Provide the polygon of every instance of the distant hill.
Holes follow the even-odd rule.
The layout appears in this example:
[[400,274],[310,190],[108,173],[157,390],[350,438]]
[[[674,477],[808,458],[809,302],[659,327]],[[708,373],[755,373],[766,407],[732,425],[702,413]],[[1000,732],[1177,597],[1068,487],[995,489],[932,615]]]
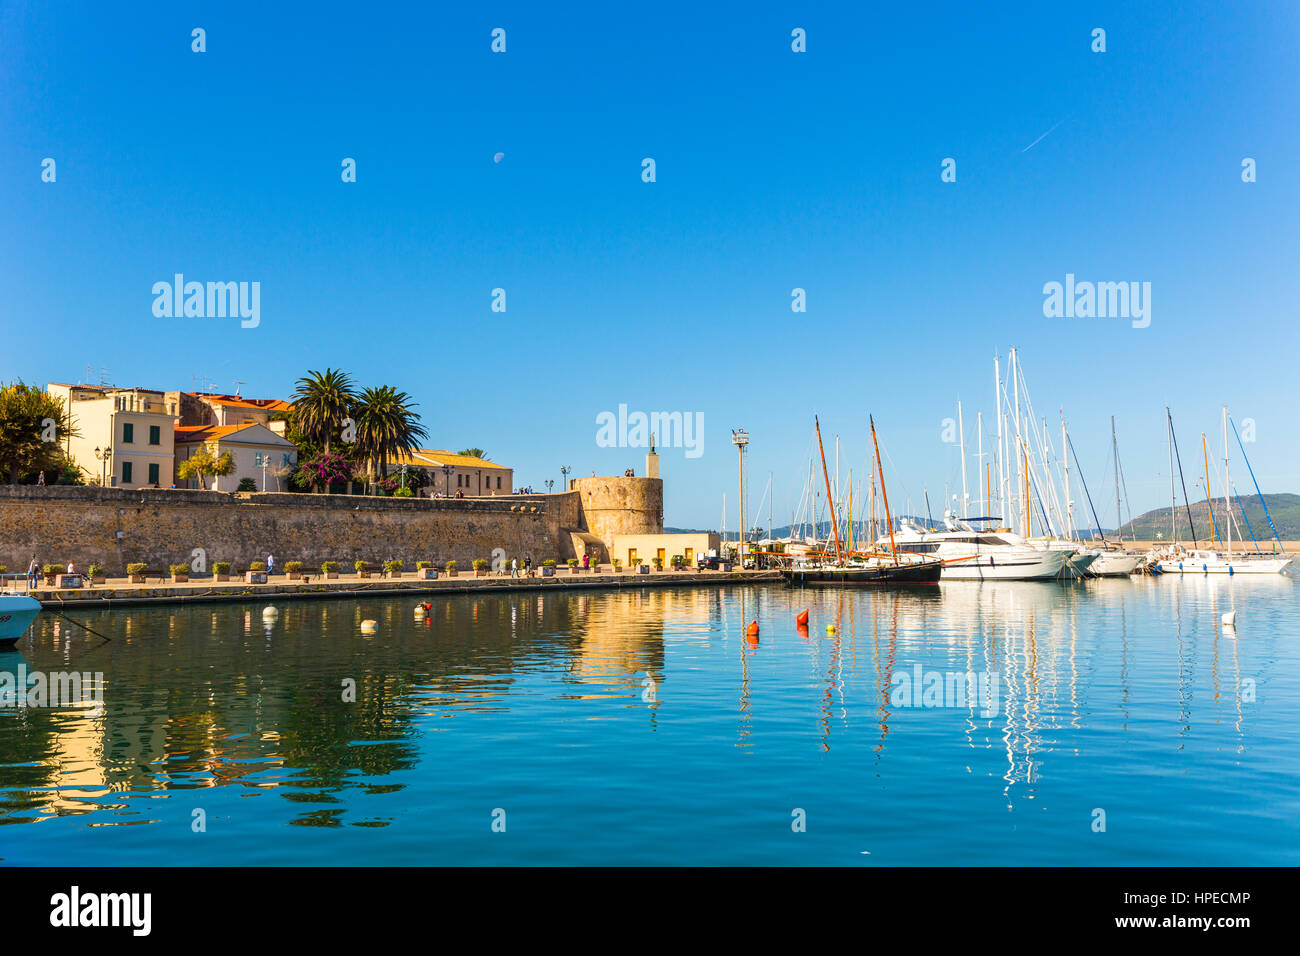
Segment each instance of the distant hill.
[[[1248,541],[1250,529],[1262,544],[1272,539],[1272,532],[1257,495],[1232,502],[1234,541],[1244,536]],[[1264,496],[1273,521],[1282,540],[1300,540],[1300,494],[1269,494]],[[1169,540],[1171,527],[1170,507],[1166,505],[1137,517],[1121,529],[1124,537],[1139,540]],[[1211,525],[1206,500],[1190,504],[1191,518],[1199,541],[1208,541],[1211,536]],[[1191,542],[1192,538],[1186,507],[1180,501],[1175,512],[1178,540]],[[1214,500],[1214,516],[1220,540],[1224,535],[1223,525],[1224,509],[1222,498]],[[1245,507],[1244,521],[1240,504]]]

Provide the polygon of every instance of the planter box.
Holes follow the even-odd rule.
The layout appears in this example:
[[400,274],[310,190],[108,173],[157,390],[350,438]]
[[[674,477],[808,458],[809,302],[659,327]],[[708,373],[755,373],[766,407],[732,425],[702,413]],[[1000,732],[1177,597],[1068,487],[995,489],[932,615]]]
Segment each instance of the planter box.
[[623,569],[621,566],[613,566],[613,573],[622,573]]
[[481,577],[486,576],[487,572],[485,569],[475,569],[474,572],[475,577]]
[[227,582],[230,580],[230,576],[227,572],[226,574],[215,574],[214,577],[216,581],[221,582]]
[[188,575],[173,575],[172,577],[173,583],[186,583],[189,579]]
[[106,577],[101,575],[102,576],[96,576],[91,578],[92,585],[102,585],[106,583]]
[[295,572],[287,572],[287,579],[291,581],[300,580],[302,576],[301,572]]
[[417,578],[421,580],[436,580],[438,577],[438,570],[433,568],[417,569]]
[[55,577],[55,588],[80,589],[83,585],[83,580],[82,575],[75,573],[70,574],[60,574]]
[[448,577],[457,577],[459,573],[458,570],[452,569],[444,571]]
[[369,578],[371,573],[372,572],[366,571],[357,572],[358,578]]
[[129,579],[131,583],[140,584],[145,583],[145,577],[142,575],[130,575]]
[[268,580],[268,576],[267,572],[261,571],[247,571],[244,577],[245,583],[252,584],[266,584]]
[[332,571],[333,572],[324,572],[323,574],[326,579],[337,579],[340,573]]

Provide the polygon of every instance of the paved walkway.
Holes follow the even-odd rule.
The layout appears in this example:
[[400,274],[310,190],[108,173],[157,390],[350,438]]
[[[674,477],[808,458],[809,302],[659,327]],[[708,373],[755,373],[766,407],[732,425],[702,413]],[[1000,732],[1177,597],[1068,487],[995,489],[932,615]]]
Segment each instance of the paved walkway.
[[382,577],[375,573],[364,579],[354,574],[328,579],[319,574],[308,574],[308,580],[289,580],[286,574],[276,574],[265,584],[247,584],[241,578],[221,583],[210,577],[179,583],[166,579],[151,579],[140,585],[125,578],[110,578],[103,584],[77,589],[58,589],[42,585],[29,592],[47,608],[140,604],[240,601],[273,596],[279,599],[301,599],[429,593],[457,593],[545,588],[569,589],[656,586],[720,586],[782,579],[777,571],[655,571],[645,574],[607,569],[573,572],[558,568],[553,576],[513,577],[508,573],[485,572],[481,577],[470,571],[451,576],[441,572],[437,580],[419,580],[414,572]]

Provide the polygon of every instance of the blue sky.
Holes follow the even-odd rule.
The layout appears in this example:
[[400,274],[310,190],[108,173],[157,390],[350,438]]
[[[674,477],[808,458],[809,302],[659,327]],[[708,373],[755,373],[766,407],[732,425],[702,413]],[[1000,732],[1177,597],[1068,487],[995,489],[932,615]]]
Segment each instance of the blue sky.
[[[1298,78],[1299,13],[1293,4],[1005,4],[994,10],[876,10],[848,4],[481,6],[314,4],[310,14],[263,3],[102,5],[9,1],[0,11],[0,379],[77,381],[103,366],[115,384],[190,389],[198,377],[248,395],[286,397],[306,368],[346,367],[361,384],[392,383],[414,395],[435,447],[481,446],[537,488],[567,463],[579,474],[641,471],[643,450],[596,447],[596,415],[619,407],[704,413],[703,456],[662,449],[668,524],[716,527],[725,492],[734,529],[735,459],[729,429],[749,430],[753,504],[773,472],[777,523],[787,521],[805,476],[814,412],[858,475],[866,469],[866,414],[874,413],[890,458],[891,497],[919,503],[960,485],[957,449],[940,439],[960,397],[969,425],[992,410],[992,355],[1018,345],[1039,415],[1065,413],[1095,497],[1108,478],[1109,417],[1115,414],[1134,514],[1167,501],[1163,406],[1172,405],[1186,464],[1204,429],[1217,445],[1220,404],[1257,424],[1251,459],[1266,491],[1300,491],[1300,425],[1296,422]],[[155,318],[151,286],[179,272],[194,280],[261,282],[261,325],[243,330],[236,319]],[[1152,283],[1151,326],[1134,330],[1125,319],[1044,318],[1042,285],[1065,278]],[[492,28],[507,30],[507,53],[490,52]],[[341,182],[342,158],[357,159],[357,183]],[[939,181],[943,158],[957,159],[957,182]],[[1258,182],[1241,182],[1242,158],[1257,160]],[[192,28],[207,30],[207,53],[191,52]],[[807,30],[807,53],[790,51],[793,28]],[[491,289],[506,289],[507,312],[491,312]],[[790,311],[794,287],[806,289],[807,313]],[[641,182],[642,158],[655,158],[657,182]],[[41,182],[43,158],[57,160],[57,182]],[[1106,29],[1106,53],[1090,51],[1093,28]]]

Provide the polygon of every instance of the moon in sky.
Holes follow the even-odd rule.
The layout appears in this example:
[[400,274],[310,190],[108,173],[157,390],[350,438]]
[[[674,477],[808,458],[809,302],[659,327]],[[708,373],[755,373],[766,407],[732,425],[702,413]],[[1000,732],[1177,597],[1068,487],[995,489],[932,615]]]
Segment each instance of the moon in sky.
[[499,164],[504,158],[504,152],[497,152],[493,157],[493,162]]

